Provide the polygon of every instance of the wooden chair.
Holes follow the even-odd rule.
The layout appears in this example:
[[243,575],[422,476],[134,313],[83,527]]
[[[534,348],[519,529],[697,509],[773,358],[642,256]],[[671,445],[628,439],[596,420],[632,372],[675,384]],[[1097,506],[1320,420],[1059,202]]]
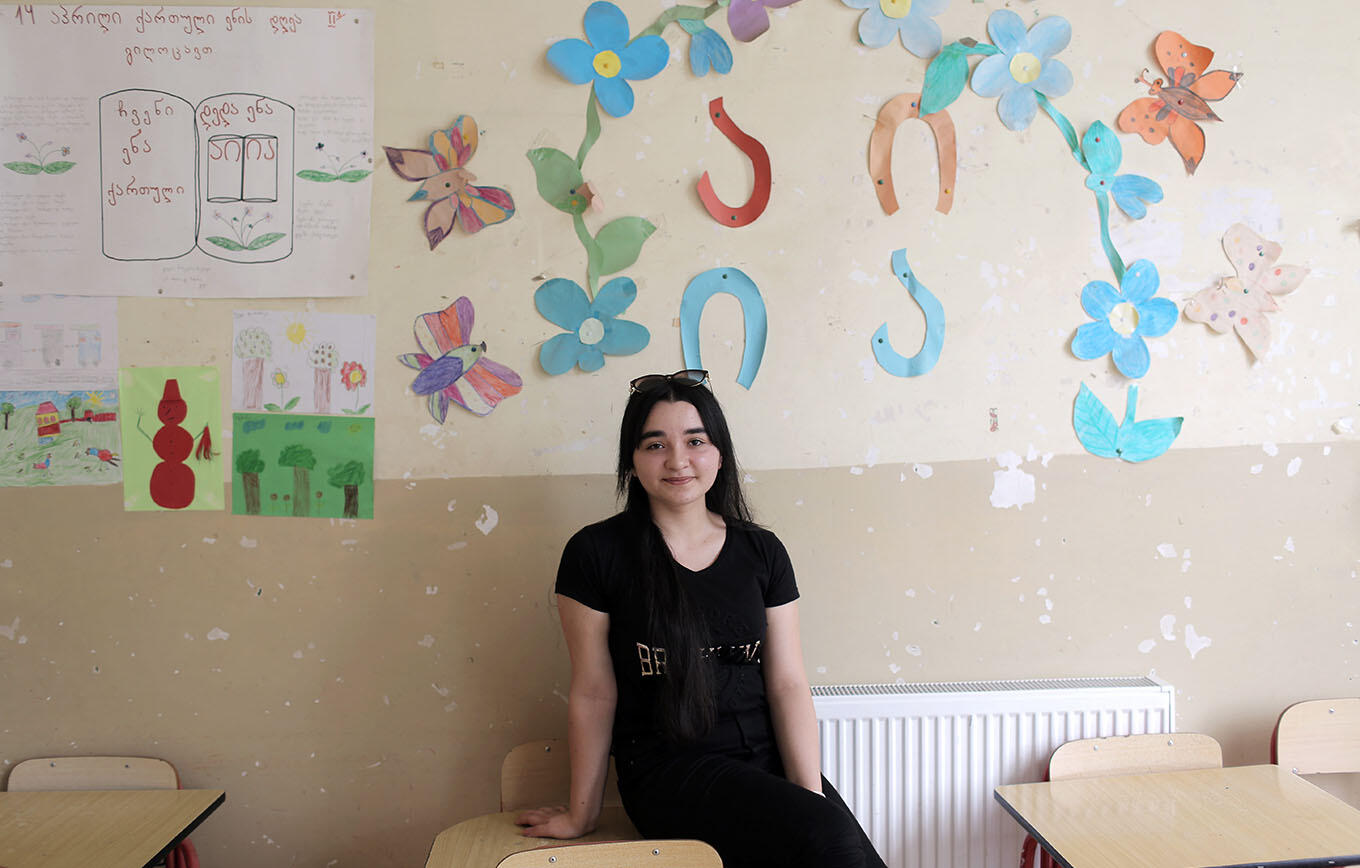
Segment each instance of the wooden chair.
[[[1222,767],[1222,749],[1215,738],[1201,733],[1165,733],[1107,737],[1075,740],[1059,745],[1050,758],[1047,778],[1051,781],[1069,780],[1114,775],[1135,774]],[[1021,868],[1033,866],[1037,843],[1033,837],[1027,837],[1023,845],[1020,863]],[[1039,855],[1041,868],[1050,868],[1055,864],[1046,852]]]
[[[47,757],[25,760],[17,764],[10,773],[6,787],[11,791],[180,789],[178,773],[170,762],[157,758],[112,756],[77,756],[73,757]],[[167,868],[198,868],[199,863],[194,845],[186,838],[168,852],[164,863]]]
[[716,851],[706,843],[694,840],[641,840],[631,841],[552,846],[514,853],[500,861],[498,868],[722,868],[722,862]]
[[[500,793],[501,811],[515,811],[550,805],[564,804],[569,800],[570,771],[568,749],[565,739],[542,739],[517,745],[508,752],[502,763]],[[617,778],[611,756],[603,801],[604,806],[617,807],[622,805],[617,786]]]
[[1304,701],[1288,706],[1279,717],[1272,740],[1272,762],[1297,774],[1322,774],[1360,772],[1360,697]]

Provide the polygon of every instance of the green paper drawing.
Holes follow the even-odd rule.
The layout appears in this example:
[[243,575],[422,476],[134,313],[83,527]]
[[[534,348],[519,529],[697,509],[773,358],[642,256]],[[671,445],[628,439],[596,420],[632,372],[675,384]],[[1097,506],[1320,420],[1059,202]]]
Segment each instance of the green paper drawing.
[[308,415],[281,416],[272,414],[234,413],[233,422],[232,513],[238,515],[367,519],[373,518],[373,488],[374,422],[373,418]]
[[119,372],[124,493],[124,507],[128,510],[223,510],[223,463],[213,441],[220,443],[221,397],[216,367],[182,367],[123,368]]

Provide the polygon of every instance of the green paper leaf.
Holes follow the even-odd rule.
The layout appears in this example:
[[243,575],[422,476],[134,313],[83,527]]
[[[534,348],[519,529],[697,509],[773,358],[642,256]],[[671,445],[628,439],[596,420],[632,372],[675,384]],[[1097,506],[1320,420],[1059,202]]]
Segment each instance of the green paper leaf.
[[209,242],[225,249],[232,251],[241,251],[247,249],[235,240],[219,236],[211,236],[204,239]]
[[945,47],[930,64],[926,71],[919,112],[922,117],[943,110],[959,97],[966,83],[968,74],[968,64],[966,52],[958,42]]
[[61,174],[67,172],[77,164],[75,162],[67,161],[54,161],[43,166],[43,171],[48,174]]
[[372,174],[372,170],[353,169],[345,172],[338,176],[337,180],[348,183],[354,183],[367,177]]
[[9,162],[4,164],[5,168],[20,174],[29,175],[34,175],[39,174],[42,170],[42,166],[35,163],[19,161]]
[[245,249],[254,250],[258,250],[270,245],[285,237],[285,233],[276,232],[274,233],[267,233],[258,237],[250,242]]
[[555,209],[574,215],[582,214],[587,206],[586,197],[578,192],[585,181],[576,163],[565,153],[554,148],[531,149],[526,155],[535,169],[537,188],[542,198]]
[[296,172],[298,178],[305,180],[317,182],[329,182],[337,180],[340,177],[331,173],[317,170],[306,169]]
[[283,410],[290,410],[294,408],[298,403],[300,399],[300,395],[292,398],[284,405]]
[[656,228],[652,223],[640,217],[625,217],[614,220],[602,227],[594,238],[600,249],[598,275],[608,275],[629,267],[637,260],[643,244]]

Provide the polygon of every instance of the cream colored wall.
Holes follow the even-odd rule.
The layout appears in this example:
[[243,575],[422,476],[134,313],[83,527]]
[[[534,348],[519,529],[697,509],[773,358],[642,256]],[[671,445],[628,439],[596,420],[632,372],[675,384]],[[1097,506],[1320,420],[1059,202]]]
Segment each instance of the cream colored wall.
[[[395,361],[379,367],[377,485],[374,522],[273,522],[224,514],[123,514],[115,488],[0,490],[0,764],[55,753],[148,753],[174,760],[188,785],[226,788],[229,801],[193,835],[207,864],[418,866],[438,829],[495,807],[495,765],[512,743],[562,732],[567,673],[550,587],[561,542],[580,524],[612,510],[611,442],[630,376],[682,366],[675,318],[683,285],[716,264],[742,267],[760,286],[770,312],[770,342],[753,389],[734,384],[742,343],[736,303],[718,297],[704,320],[704,360],[729,411],[760,517],[789,543],[802,585],[806,659],[814,682],[1155,673],[1178,687],[1179,726],[1218,735],[1230,762],[1264,761],[1275,714],[1296,698],[1354,693],[1360,646],[1356,591],[1359,446],[1340,420],[1355,415],[1354,366],[1357,178],[1348,161],[1360,114],[1332,88],[1360,72],[1355,34],[1337,25],[1333,2],[1178,4],[1165,0],[1012,4],[1028,20],[1059,13],[1072,20],[1074,41],[1062,54],[1078,83],[1058,104],[1081,130],[1144,92],[1131,84],[1160,28],[1177,28],[1247,74],[1209,129],[1206,163],[1188,179],[1171,149],[1123,137],[1124,169],[1158,179],[1167,197],[1139,224],[1114,217],[1114,237],[1123,257],[1156,260],[1165,294],[1180,301],[1229,271],[1218,237],[1238,219],[1285,243],[1285,259],[1314,268],[1301,291],[1284,300],[1272,356],[1255,366],[1237,341],[1183,320],[1154,350],[1139,415],[1185,415],[1184,434],[1164,457],[1135,466],[1087,456],[1071,431],[1071,400],[1084,381],[1118,412],[1124,383],[1107,361],[1077,362],[1067,350],[1085,281],[1109,278],[1084,177],[1046,117],[1018,135],[1000,125],[993,102],[965,92],[951,110],[959,131],[960,183],[951,215],[935,214],[934,149],[922,124],[902,127],[893,166],[903,211],[885,218],[870,190],[864,153],[878,106],[919,84],[924,64],[895,46],[868,52],[853,40],[857,13],[832,0],[806,0],[775,15],[770,33],[736,53],[732,75],[693,79],[674,31],[672,66],[638,87],[638,109],[606,124],[586,170],[612,216],[644,215],[660,226],[632,269],[640,295],[627,315],[652,329],[653,343],[636,358],[612,358],[600,373],[548,377],[536,367],[537,345],[558,331],[532,309],[536,276],[584,279],[584,257],[567,218],[539,201],[524,150],[545,143],[575,152],[587,93],[560,80],[542,58],[552,40],[579,36],[584,3],[383,3],[378,7],[377,145],[412,146],[460,113],[473,114],[485,134],[471,170],[514,193],[520,211],[510,223],[427,250],[406,183],[376,165],[369,298],[264,303],[120,301],[123,363],[218,364],[229,377],[230,311],[241,306],[378,313],[380,359],[410,350],[410,320],[465,293],[477,303],[477,337],[526,379],[524,391],[483,420],[456,411],[435,430]],[[742,199],[750,169],[705,117],[708,98],[721,95],[738,123],[768,145],[776,172],[770,211],[742,231],[715,227],[691,189],[706,168],[724,199]],[[941,364],[927,377],[898,381],[873,365],[868,336],[885,320],[902,351],[921,339],[921,315],[888,270],[889,253],[902,246],[950,320]],[[947,37],[981,36],[993,3],[956,2],[940,20]],[[654,0],[623,0],[635,31],[662,10]],[[1003,505],[1032,476],[1033,503]]]

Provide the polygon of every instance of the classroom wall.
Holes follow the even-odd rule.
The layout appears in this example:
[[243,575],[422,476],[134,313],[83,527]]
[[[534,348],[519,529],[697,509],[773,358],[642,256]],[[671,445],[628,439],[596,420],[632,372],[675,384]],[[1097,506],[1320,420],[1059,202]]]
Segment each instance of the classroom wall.
[[[640,214],[659,226],[628,273],[639,286],[627,316],[651,329],[651,344],[635,357],[610,357],[601,371],[550,377],[536,363],[539,345],[559,331],[533,310],[532,292],[547,277],[585,281],[585,258],[567,217],[539,200],[525,150],[547,144],[574,153],[583,129],[586,89],[564,83],[542,56],[554,40],[580,36],[584,3],[380,3],[378,8],[376,145],[415,146],[458,114],[474,115],[484,134],[471,170],[516,196],[514,219],[428,251],[408,184],[375,162],[368,297],[263,301],[123,299],[118,307],[122,364],[215,364],[229,383],[232,309],[374,312],[379,330],[375,520],[267,519],[219,513],[123,513],[118,487],[0,489],[0,764],[64,752],[153,754],[175,762],[186,786],[225,788],[228,800],[193,836],[205,865],[418,866],[439,829],[496,808],[498,760],[513,743],[563,733],[568,672],[550,586],[561,544],[580,525],[612,511],[615,424],[633,375],[680,368],[679,296],[691,277],[717,265],[741,268],[759,285],[771,318],[768,345],[752,388],[737,385],[744,335],[736,302],[716,297],[702,320],[703,361],[728,412],[759,518],[787,542],[799,577],[807,670],[817,684],[1154,673],[1177,687],[1178,728],[1215,734],[1229,763],[1266,761],[1274,717],[1295,699],[1354,694],[1360,656],[1354,363],[1359,185],[1346,149],[1360,134],[1360,113],[1334,89],[1360,72],[1360,37],[1336,27],[1334,3],[961,2],[937,18],[947,39],[984,37],[988,13],[1007,5],[1029,21],[1060,14],[1072,22],[1073,91],[1055,102],[1081,132],[1147,92],[1133,83],[1159,30],[1172,28],[1218,51],[1216,65],[1246,73],[1208,128],[1205,163],[1189,178],[1171,148],[1122,135],[1123,169],[1158,180],[1166,195],[1142,222],[1112,215],[1111,235],[1123,258],[1155,261],[1163,295],[1180,303],[1232,272],[1219,239],[1238,220],[1285,246],[1283,260],[1313,269],[1299,290],[1281,301],[1271,353],[1256,362],[1236,338],[1184,320],[1151,344],[1152,368],[1139,383],[1138,419],[1183,415],[1184,429],[1167,454],[1137,465],[1088,455],[1072,431],[1072,403],[1083,382],[1120,418],[1127,382],[1106,359],[1080,362],[1068,350],[1086,282],[1111,279],[1086,178],[1047,116],[1019,134],[1003,127],[992,101],[966,90],[950,109],[958,132],[959,174],[953,211],[936,214],[935,146],[923,123],[902,126],[892,164],[902,211],[885,217],[873,194],[864,154],[879,106],[921,85],[925,63],[894,45],[871,51],[855,41],[858,12],[832,0],[806,0],[773,14],[770,32],[750,45],[733,43],[734,71],[722,78],[689,73],[686,36],[670,27],[671,66],[638,84],[634,113],[605,123],[585,172],[606,205],[590,224]],[[490,355],[523,374],[524,390],[483,419],[456,411],[436,426],[394,356],[412,350],[411,320],[468,294]],[[724,200],[742,200],[752,177],[743,157],[709,123],[705,106],[715,96],[770,150],[775,179],[769,211],[739,231],[713,225],[692,188],[705,169]],[[886,321],[896,348],[909,356],[923,337],[922,314],[888,269],[899,247],[948,314],[944,354],[929,375],[899,380],[874,364],[869,336]],[[666,7],[655,0],[621,0],[635,33]]]

